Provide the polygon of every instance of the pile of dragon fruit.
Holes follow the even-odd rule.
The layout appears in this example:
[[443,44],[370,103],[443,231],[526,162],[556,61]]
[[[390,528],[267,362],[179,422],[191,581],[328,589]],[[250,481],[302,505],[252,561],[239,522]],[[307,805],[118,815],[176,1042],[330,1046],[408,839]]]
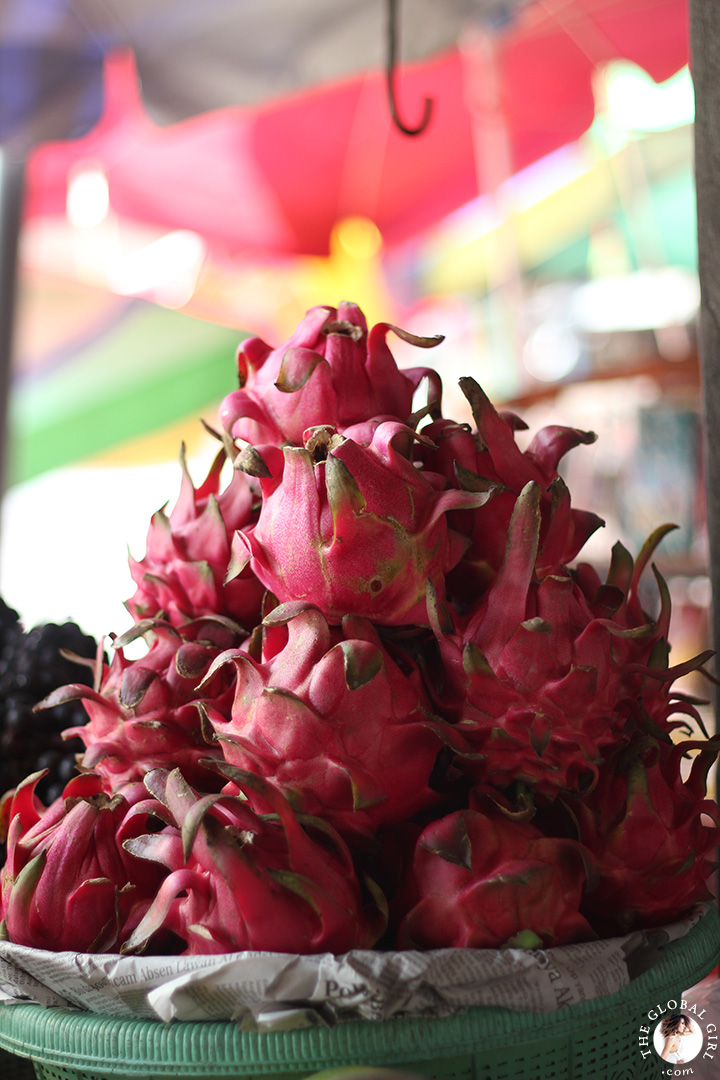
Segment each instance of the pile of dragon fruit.
[[[14,943],[55,950],[198,954],[258,950],[303,954],[374,949],[545,947],[585,941],[673,921],[707,897],[720,833],[719,811],[706,792],[720,739],[698,736],[698,701],[671,688],[676,679],[705,664],[710,654],[669,665],[669,589],[650,559],[670,526],[660,526],[634,558],[619,541],[609,550],[607,579],[576,557],[602,520],[574,506],[557,467],[565,454],[595,434],[561,426],[544,427],[521,448],[518,417],[498,412],[472,377],[461,380],[476,427],[442,417],[440,378],[432,368],[398,369],[387,342],[389,332],[425,349],[443,339],[417,338],[385,323],[369,328],[357,305],[311,308],[288,342],[276,350],[254,337],[238,350],[239,387],[221,403],[218,455],[202,485],[194,487],[183,456],[180,498],[151,518],[145,558],[129,563],[137,589],[126,605],[134,625],[99,648],[93,680],[57,688],[38,707],[82,700],[88,721],[66,732],[85,746],[63,795],[45,808],[34,791],[43,773],[34,773],[4,797],[1,810],[8,851],[2,875],[2,936]],[[641,604],[641,576],[655,575],[653,616]],[[131,641],[147,643],[139,659],[125,656]]]

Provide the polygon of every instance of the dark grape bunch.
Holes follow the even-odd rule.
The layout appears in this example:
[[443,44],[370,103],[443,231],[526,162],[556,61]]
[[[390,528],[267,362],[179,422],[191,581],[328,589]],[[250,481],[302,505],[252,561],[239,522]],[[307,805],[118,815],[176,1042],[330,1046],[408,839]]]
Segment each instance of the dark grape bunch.
[[51,709],[33,712],[34,705],[55,689],[66,684],[79,682],[92,685],[92,670],[85,665],[63,657],[61,649],[92,660],[96,656],[97,642],[93,637],[84,633],[76,623],[69,621],[62,624],[46,623],[25,631],[18,614],[0,598],[0,794],[15,786],[30,773],[47,768],[49,773],[38,786],[37,793],[46,804],[60,795],[65,784],[75,772],[76,755],[84,750],[80,739],[63,740],[60,733],[67,728],[85,724],[88,716],[80,702],[68,702]]

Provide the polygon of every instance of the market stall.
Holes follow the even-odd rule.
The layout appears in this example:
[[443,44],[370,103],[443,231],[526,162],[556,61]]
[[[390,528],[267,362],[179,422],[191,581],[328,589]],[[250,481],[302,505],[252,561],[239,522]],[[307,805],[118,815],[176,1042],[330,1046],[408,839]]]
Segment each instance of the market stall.
[[[656,553],[673,539],[674,524],[651,514],[640,479],[624,507],[638,535],[628,547],[579,493],[570,461],[592,451],[598,435],[583,419],[530,424],[491,400],[471,369],[460,372],[461,416],[432,363],[442,337],[366,316],[355,302],[320,298],[286,335],[242,336],[234,380],[204,425],[217,453],[200,480],[181,453],[177,498],[152,514],[144,552],[129,559],[133,593],[124,598],[129,627],[80,662],[88,677],[50,688],[36,709],[81,708],[66,734],[80,741],[75,772],[56,797],[37,798],[47,773],[22,778],[1,803],[7,856],[2,874],[0,1047],[34,1061],[37,1077],[68,1080],[110,1075],[297,1076],[352,1065],[399,1067],[438,1077],[654,1077],[660,1061],[693,1061],[713,1048],[713,984],[698,985],[720,959],[720,933],[712,883],[720,819],[708,782],[720,745],[702,704],[681,680],[706,677],[711,649],[671,655],[673,598]],[[553,42],[570,44],[584,76],[618,49],[613,34],[626,14],[647,60],[646,7],[575,3],[548,16],[547,5],[518,5],[511,24],[538,33],[544,60]],[[683,484],[697,473],[692,409],[676,409],[658,424],[658,409],[636,417],[635,465],[655,463],[660,449],[683,447]],[[485,84],[474,179],[493,191],[519,162]],[[674,377],[697,379],[698,365],[689,317]],[[675,63],[677,6],[667,2],[668,34],[656,37],[667,75]],[[497,73],[510,30],[480,69]],[[637,378],[651,381],[651,360],[634,355]],[[647,466],[660,505],[666,477]],[[708,380],[706,320],[699,354]],[[114,396],[124,392],[120,356]],[[606,369],[597,385],[623,377]]]

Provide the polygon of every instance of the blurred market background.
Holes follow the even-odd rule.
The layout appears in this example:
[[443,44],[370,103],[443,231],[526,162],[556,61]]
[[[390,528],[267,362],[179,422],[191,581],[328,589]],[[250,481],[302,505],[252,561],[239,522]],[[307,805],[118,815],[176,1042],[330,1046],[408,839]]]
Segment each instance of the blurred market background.
[[[591,507],[607,520],[583,555],[604,568],[616,538],[636,553],[651,529],[669,520],[680,526],[664,540],[657,562],[672,586],[674,659],[679,661],[707,646],[709,604],[696,323],[699,300],[693,152],[693,87],[688,69],[687,10],[682,0],[538,0],[448,4],[449,24],[435,28],[420,0],[402,6],[397,100],[407,125],[419,125],[426,97],[432,105],[426,130],[408,137],[393,124],[385,94],[383,4],[336,4],[342,38],[323,42],[334,26],[327,4],[309,2],[305,68],[288,77],[292,19],[280,2],[259,6],[247,45],[264,63],[237,64],[231,100],[225,84],[204,100],[181,100],[177,85],[163,88],[155,37],[167,5],[126,6],[122,21],[136,36],[99,34],[87,5],[0,2],[0,143],[5,183],[22,183],[0,550],[0,593],[27,623],[72,618],[97,637],[130,625],[121,600],[133,592],[126,553],[142,556],[150,514],[177,495],[180,444],[187,444],[191,475],[200,480],[216,448],[199,419],[214,423],[219,400],[236,385],[234,350],[247,333],[280,345],[310,306],[354,299],[372,321],[387,321],[422,335],[445,334],[445,342],[423,361],[442,372],[446,416],[470,420],[456,380],[472,374],[497,406],[519,413],[533,432],[549,422],[593,429],[599,440],[568,455],[565,474],[576,506]],[[192,83],[193,42],[210,48],[209,68],[219,73],[218,28],[256,5],[199,5],[207,19],[207,42],[187,23],[189,5],[176,3],[164,64]],[[417,351],[390,337],[397,361],[414,367]],[[357,41],[361,23],[370,41],[367,59]],[[56,129],[66,89],[65,129]]]

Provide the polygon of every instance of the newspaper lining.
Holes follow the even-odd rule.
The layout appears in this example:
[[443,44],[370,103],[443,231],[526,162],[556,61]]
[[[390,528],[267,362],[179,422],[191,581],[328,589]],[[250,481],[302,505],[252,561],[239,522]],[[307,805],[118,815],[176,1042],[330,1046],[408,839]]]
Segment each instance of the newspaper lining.
[[520,1011],[549,1012],[616,992],[659,959],[666,944],[682,937],[698,922],[708,905],[698,906],[681,922],[616,938],[542,950],[505,949],[497,950],[454,949],[393,952],[356,950],[337,957],[330,954],[306,956],[258,952],[197,956],[134,956],[58,953],[0,942],[0,1003],[35,1002],[47,1007],[75,1008],[122,1018],[141,1017],[166,1021],[235,1020],[243,1029],[264,1031],[311,1026],[330,1026],[347,1019],[383,1020],[403,1016],[444,1017],[474,1006],[498,1006]]

